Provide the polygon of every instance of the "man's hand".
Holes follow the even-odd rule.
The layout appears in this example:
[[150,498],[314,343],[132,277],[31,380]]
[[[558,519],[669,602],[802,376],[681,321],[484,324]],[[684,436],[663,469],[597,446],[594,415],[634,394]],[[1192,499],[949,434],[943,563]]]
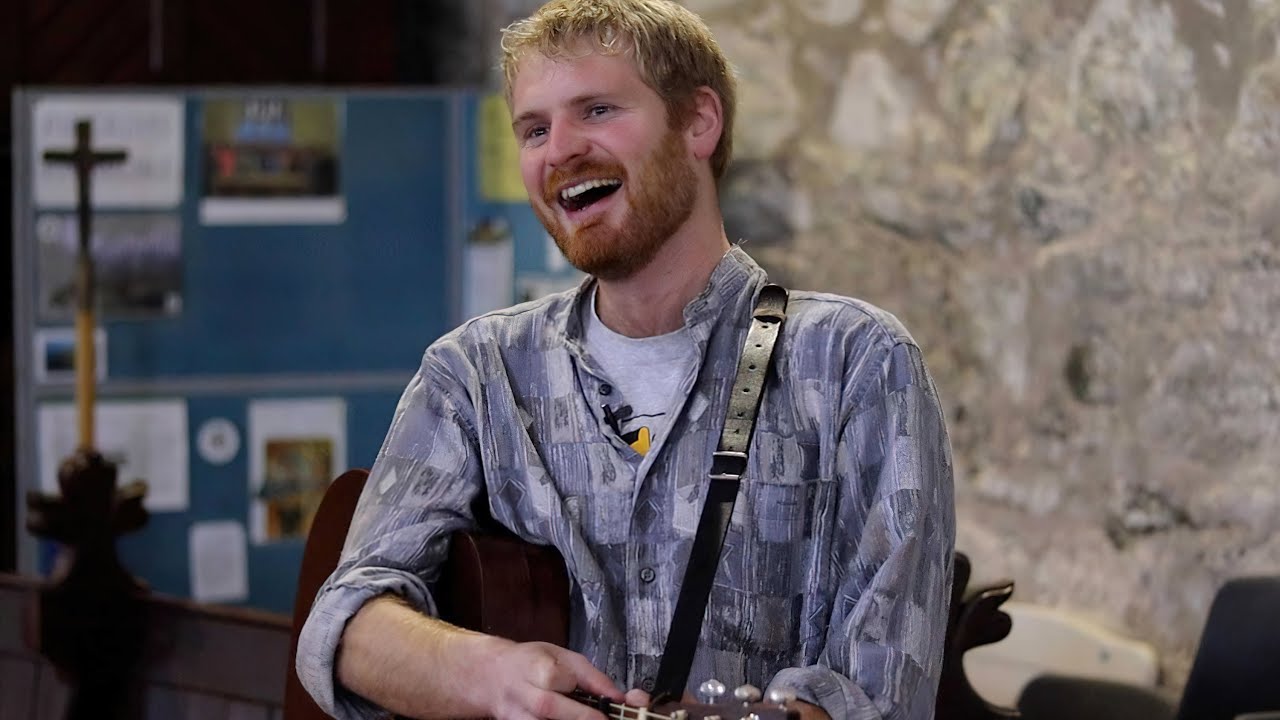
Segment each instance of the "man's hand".
[[549,644],[516,642],[461,629],[424,615],[392,597],[386,596],[368,602],[346,626],[336,662],[336,677],[344,687],[394,713],[416,718],[492,717],[501,720],[605,720],[602,714],[561,694],[579,689],[620,702],[623,696],[608,677],[593,667],[584,656]]
[[492,701],[488,706],[488,714],[498,720],[525,720],[529,718],[552,720],[602,720],[603,714],[568,698],[566,694],[578,689],[618,701],[624,698],[610,678],[598,670],[582,655],[547,643],[512,643],[498,651],[489,669],[478,670],[476,682],[488,688]]

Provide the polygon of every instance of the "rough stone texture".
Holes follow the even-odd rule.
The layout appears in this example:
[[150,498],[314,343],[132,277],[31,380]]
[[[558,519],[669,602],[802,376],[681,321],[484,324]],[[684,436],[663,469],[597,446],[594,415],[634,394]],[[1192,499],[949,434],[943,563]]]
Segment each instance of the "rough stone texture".
[[810,0],[689,1],[704,15],[745,77],[737,143],[744,162],[731,179],[726,208],[734,226],[767,226],[775,236],[750,247],[783,282],[862,296],[898,314],[925,348],[948,414],[957,465],[959,546],[973,556],[980,577],[1013,577],[1019,599],[1066,607],[1157,646],[1169,688],[1182,686],[1215,589],[1229,576],[1280,572],[1280,144],[1280,0],[891,0],[845,3]]

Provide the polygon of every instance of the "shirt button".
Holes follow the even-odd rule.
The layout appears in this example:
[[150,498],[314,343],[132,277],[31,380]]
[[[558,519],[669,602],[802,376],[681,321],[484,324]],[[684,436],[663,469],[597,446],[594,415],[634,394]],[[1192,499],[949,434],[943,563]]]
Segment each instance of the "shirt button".
[[640,579],[646,583],[650,583],[654,581],[656,577],[656,573],[651,567],[646,567],[640,570]]
[[599,385],[599,393],[602,395],[609,395],[614,391],[611,385],[607,383]]
[[640,683],[640,688],[646,692],[652,692],[655,686],[655,680],[651,677],[647,677],[642,679]]

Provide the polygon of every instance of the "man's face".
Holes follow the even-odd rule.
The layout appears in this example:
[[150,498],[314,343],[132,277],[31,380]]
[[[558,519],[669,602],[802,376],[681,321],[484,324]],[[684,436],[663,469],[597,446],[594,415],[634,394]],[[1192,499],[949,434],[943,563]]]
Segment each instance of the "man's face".
[[521,172],[533,209],[568,260],[584,272],[606,280],[624,279],[647,265],[690,215],[697,195],[696,179],[683,132],[670,129],[663,100],[642,81],[629,56],[584,52],[571,59],[552,60],[536,53],[522,59],[512,90],[513,125],[520,150]]

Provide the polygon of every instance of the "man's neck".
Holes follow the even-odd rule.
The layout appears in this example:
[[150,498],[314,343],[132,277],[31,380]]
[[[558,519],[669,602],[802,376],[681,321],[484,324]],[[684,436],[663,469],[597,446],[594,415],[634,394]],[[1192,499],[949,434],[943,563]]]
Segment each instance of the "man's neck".
[[[721,224],[710,227],[685,226],[679,235],[672,237],[651,263],[630,277],[614,281],[599,281],[596,302],[597,314],[603,324],[615,332],[630,337],[650,337],[675,331],[684,325],[684,307],[704,290],[714,270],[730,247]],[[700,238],[692,235],[697,231],[704,233]]]

